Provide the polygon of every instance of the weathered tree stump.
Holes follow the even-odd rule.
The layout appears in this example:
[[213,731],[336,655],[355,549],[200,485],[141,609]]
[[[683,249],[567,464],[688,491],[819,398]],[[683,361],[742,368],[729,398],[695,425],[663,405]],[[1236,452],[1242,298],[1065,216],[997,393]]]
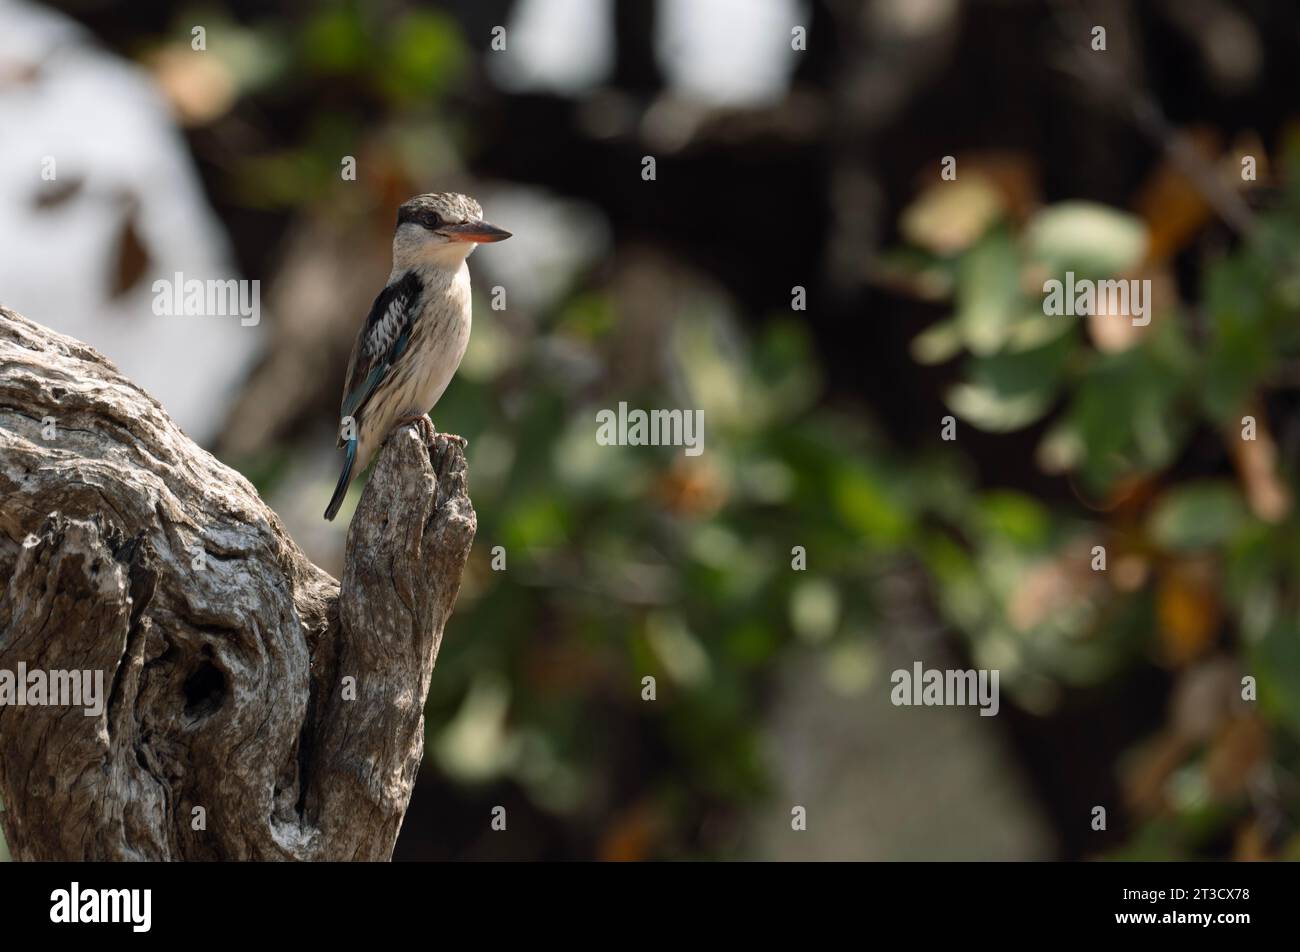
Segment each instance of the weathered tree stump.
[[412,425],[396,431],[382,451],[349,529],[342,586],[307,559],[248,481],[186,438],[158,404],[92,349],[0,307],[0,671],[103,671],[104,702],[98,715],[73,706],[0,706],[0,822],[13,857],[26,860],[389,859],[411,794],[423,748],[423,707],[444,626],[451,613],[476,527],[461,445],[439,434],[429,446]]

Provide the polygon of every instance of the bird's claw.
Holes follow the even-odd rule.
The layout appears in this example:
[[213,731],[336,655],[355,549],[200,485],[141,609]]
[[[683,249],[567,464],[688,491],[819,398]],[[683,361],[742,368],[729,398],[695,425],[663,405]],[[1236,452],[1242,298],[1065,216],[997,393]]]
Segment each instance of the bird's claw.
[[429,416],[422,415],[413,420],[419,433],[427,445],[433,446],[437,435],[437,431]]
[[[414,425],[422,438],[431,448],[434,444],[439,434],[430,418],[424,414],[403,418],[398,421],[397,426]],[[466,448],[468,442],[459,435],[445,433],[441,435],[447,440],[456,443],[462,450]]]
[[415,426],[419,435],[427,444],[432,444],[437,434],[436,428],[429,417],[423,414],[399,418],[392,429],[396,430],[409,425]]

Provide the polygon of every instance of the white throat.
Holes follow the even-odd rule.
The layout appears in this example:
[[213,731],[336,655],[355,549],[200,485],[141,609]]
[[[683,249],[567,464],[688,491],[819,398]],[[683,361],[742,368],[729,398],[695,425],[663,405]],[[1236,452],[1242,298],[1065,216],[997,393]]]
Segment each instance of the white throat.
[[393,247],[393,258],[394,272],[429,267],[455,272],[463,266],[468,256],[476,246],[474,242],[456,241],[447,241],[432,234],[418,225],[408,222],[400,226],[395,233]]

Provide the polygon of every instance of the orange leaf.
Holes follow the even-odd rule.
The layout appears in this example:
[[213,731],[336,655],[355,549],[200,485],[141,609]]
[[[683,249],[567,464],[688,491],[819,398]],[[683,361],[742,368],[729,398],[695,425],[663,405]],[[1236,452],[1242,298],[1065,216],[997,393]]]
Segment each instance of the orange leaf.
[[642,801],[620,812],[605,831],[598,846],[598,858],[603,861],[618,862],[627,862],[645,859],[660,838],[664,827],[663,818],[649,801]]
[[[1162,262],[1184,247],[1212,216],[1212,211],[1199,189],[1173,161],[1167,158],[1142,185],[1134,199],[1135,210],[1145,219],[1149,234],[1147,261]],[[1207,160],[1216,160],[1220,149],[1219,137],[1212,130],[1197,129],[1186,133],[1186,141]]]
[[1163,575],[1157,593],[1157,609],[1161,647],[1166,661],[1173,666],[1184,666],[1203,654],[1211,644],[1219,623],[1219,606],[1216,592],[1217,586],[1212,562],[1201,560],[1175,563]]

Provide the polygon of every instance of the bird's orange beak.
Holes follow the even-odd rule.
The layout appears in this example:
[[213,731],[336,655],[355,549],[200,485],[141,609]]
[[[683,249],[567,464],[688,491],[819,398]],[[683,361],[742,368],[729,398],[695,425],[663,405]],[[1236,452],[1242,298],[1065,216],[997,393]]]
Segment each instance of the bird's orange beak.
[[511,233],[481,220],[443,227],[441,231],[453,240],[481,243],[497,242],[511,237]]

